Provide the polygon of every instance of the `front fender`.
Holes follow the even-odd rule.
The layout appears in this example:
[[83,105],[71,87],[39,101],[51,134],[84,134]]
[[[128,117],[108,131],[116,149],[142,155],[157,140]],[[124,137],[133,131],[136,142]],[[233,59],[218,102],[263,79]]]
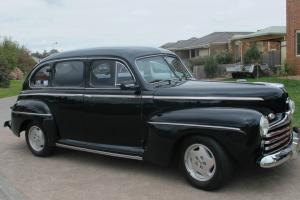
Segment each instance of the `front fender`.
[[178,144],[187,137],[195,134],[212,138],[218,142],[235,160],[242,161],[245,159],[249,159],[248,155],[254,156],[254,152],[259,150],[261,138],[259,132],[259,122],[262,114],[254,110],[237,108],[198,108],[175,110],[157,113],[148,120],[149,130],[147,142],[147,146],[145,152],[144,159],[154,163],[163,164],[169,163],[172,154],[179,146]]

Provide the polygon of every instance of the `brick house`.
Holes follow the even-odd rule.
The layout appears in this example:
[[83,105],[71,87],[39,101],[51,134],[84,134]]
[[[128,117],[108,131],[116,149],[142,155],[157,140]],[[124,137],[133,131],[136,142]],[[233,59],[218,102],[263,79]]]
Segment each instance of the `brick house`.
[[293,64],[296,68],[296,72],[299,76],[300,74],[300,0],[287,0],[287,34],[286,38],[287,42],[287,60],[288,62]]

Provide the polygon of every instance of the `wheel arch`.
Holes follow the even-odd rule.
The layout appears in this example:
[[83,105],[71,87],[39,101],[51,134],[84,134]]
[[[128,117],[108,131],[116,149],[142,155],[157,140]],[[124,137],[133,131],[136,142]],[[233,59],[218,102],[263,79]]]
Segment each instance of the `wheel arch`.
[[192,108],[189,109],[170,111],[164,113],[160,113],[152,117],[148,123],[149,127],[148,138],[147,136],[144,158],[146,160],[157,164],[166,165],[170,164],[176,153],[179,149],[180,145],[186,138],[196,135],[210,138],[217,142],[235,162],[247,162],[250,156],[254,157],[255,153],[260,146],[259,123],[262,114],[254,110],[238,108]]
[[11,119],[12,131],[13,131],[15,135],[20,136],[20,133],[25,130],[31,122],[38,122],[42,124],[46,131],[48,136],[48,139],[52,145],[55,145],[55,142],[59,136],[59,134],[54,117],[51,112],[50,109],[46,103],[40,100],[30,99],[19,99],[12,107],[12,115]]
[[212,135],[204,132],[200,133],[199,131],[190,131],[189,133],[185,134],[184,134],[179,138],[177,140],[174,144],[172,148],[172,153],[171,162],[177,162],[179,158],[180,152],[184,143],[188,138],[200,136],[201,137],[208,138],[213,140],[221,146],[221,147],[226,153],[229,157],[234,163],[238,163],[238,160],[231,151],[227,148],[226,149],[226,145],[216,137],[215,137]]

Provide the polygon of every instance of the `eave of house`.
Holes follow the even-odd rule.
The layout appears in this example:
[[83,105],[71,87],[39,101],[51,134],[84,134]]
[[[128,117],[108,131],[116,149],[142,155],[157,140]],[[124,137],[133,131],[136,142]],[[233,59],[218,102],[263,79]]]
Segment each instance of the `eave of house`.
[[180,48],[168,48],[168,50],[175,51],[191,50],[198,49],[207,49],[214,45],[225,45],[229,43],[225,42],[212,42],[214,43],[210,43],[205,45],[192,46]]

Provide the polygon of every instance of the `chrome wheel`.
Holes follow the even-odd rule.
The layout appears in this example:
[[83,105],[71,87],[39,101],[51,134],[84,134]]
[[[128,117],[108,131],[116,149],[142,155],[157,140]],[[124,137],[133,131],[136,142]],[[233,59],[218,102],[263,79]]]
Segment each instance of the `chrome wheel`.
[[43,131],[37,126],[32,126],[28,131],[28,140],[31,147],[34,151],[39,152],[43,150],[45,145],[45,140]]
[[210,149],[204,145],[200,144],[191,144],[186,150],[184,156],[184,161],[185,167],[188,172],[192,177],[198,181],[207,181],[211,179],[214,175],[216,171],[216,161],[214,156]]

